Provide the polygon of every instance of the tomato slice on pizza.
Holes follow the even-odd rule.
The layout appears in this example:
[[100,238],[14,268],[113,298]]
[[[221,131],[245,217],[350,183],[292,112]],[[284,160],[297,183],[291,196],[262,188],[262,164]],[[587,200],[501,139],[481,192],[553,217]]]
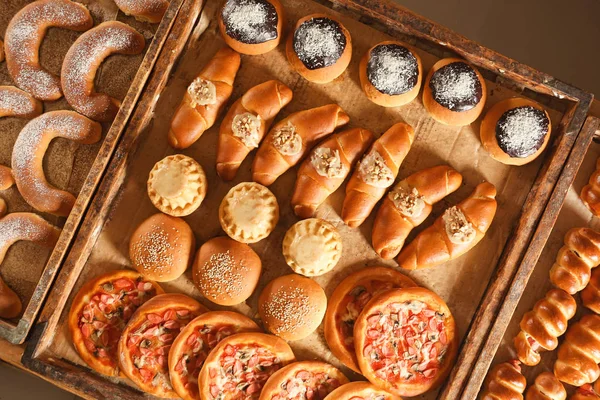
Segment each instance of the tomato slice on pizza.
[[424,393],[445,379],[456,356],[458,344],[454,319],[449,309],[442,299],[434,293],[424,288],[407,288],[405,289],[392,289],[375,296],[366,306],[356,321],[354,333],[356,352],[359,366],[364,376],[375,385],[400,396],[414,396]]
[[412,279],[391,268],[385,267],[367,267],[348,276],[337,286],[329,300],[324,325],[324,332],[327,343],[333,354],[345,365],[355,371],[360,373],[356,358],[353,335],[355,322],[361,311],[374,295],[393,288],[405,288],[418,286]]
[[330,393],[342,385],[348,383],[348,379],[338,369],[327,363],[319,361],[304,361],[293,363],[284,367],[272,375],[266,383],[260,396],[260,400],[322,400]]
[[238,313],[227,311],[212,311],[203,314],[191,321],[181,332],[174,341],[170,351],[168,361],[170,378],[174,389],[183,400],[195,400],[200,399],[198,385],[198,377],[203,364],[211,350],[215,348],[218,343],[227,337],[238,333],[249,332],[260,332],[258,325],[249,318]]
[[401,400],[401,398],[385,391],[377,387],[370,383],[360,381],[362,382],[352,382],[342,385],[327,396],[324,400]]
[[258,398],[266,382],[274,373],[295,360],[294,354],[288,344],[282,339],[276,336],[262,333],[240,333],[224,339],[210,352],[201,370],[198,381],[201,400],[236,400],[240,399],[249,400]]
[[132,317],[123,332],[119,342],[119,360],[122,372],[145,392],[159,397],[174,398],[179,397],[171,386],[168,370],[168,354],[174,340],[185,326],[198,315],[208,311],[205,307],[193,299],[182,294],[162,294],[153,298],[140,307]]
[[119,370],[117,352],[119,338],[125,326],[137,308],[156,295],[164,293],[161,287],[155,282],[144,279],[138,272],[129,270],[118,270],[100,276],[86,283],[79,291],[74,299],[70,310],[68,324],[74,346],[84,361],[94,370],[100,373],[111,376],[119,376]]

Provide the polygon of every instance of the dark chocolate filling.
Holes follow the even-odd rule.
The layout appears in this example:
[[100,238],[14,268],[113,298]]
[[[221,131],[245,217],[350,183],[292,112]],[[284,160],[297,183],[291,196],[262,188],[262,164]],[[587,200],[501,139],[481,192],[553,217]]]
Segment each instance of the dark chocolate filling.
[[545,112],[534,107],[530,106],[520,106],[507,111],[500,117],[496,125],[495,134],[499,146],[508,156],[516,158],[524,158],[533,154],[539,150],[543,143],[549,127],[549,121]]
[[227,0],[222,10],[221,14],[227,35],[240,42],[248,44],[260,44],[277,38],[278,13],[272,3],[266,0]]
[[321,17],[312,18],[302,23],[296,30],[293,37],[293,48],[296,54],[307,69],[312,70],[326,67],[334,64],[340,58],[344,51],[346,46],[346,37],[339,23],[328,18]]
[[480,101],[482,97],[482,85],[476,73],[471,66],[463,62],[454,62],[444,66],[433,73],[429,85],[433,98],[436,102],[452,111],[459,112],[467,111],[473,109]]
[[371,84],[379,91],[388,95],[399,95],[407,92],[414,88],[417,83],[419,74],[419,69],[416,57],[407,48],[397,44],[383,44],[375,47],[371,50],[369,59],[367,65],[367,76]]

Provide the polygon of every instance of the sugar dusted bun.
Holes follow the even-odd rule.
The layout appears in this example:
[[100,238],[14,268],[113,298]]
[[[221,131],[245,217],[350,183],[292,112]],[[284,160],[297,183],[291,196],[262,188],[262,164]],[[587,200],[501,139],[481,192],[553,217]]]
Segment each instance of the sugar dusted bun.
[[[296,24],[293,33],[289,35],[286,45],[286,54],[291,66],[307,80],[317,83],[326,83],[330,82],[342,74],[350,62],[352,54],[352,43],[350,33],[337,18],[323,14],[313,14],[301,18]],[[332,48],[337,50],[331,53]]]
[[218,15],[218,23],[221,34],[226,43],[234,50],[242,54],[255,55],[264,54],[276,48],[281,39],[284,16],[283,8],[279,0],[226,0]]
[[384,41],[370,48],[361,60],[359,67],[359,73],[362,90],[372,102],[385,107],[395,107],[409,103],[418,95],[421,86],[423,71],[421,59],[413,48],[401,42],[393,41]]
[[134,232],[131,238],[129,246],[129,254],[133,267],[146,278],[160,282],[164,282],[174,280],[183,274],[189,265],[195,248],[195,239],[192,230],[184,220],[164,214],[158,213],[143,221]]
[[228,306],[240,304],[250,297],[257,285],[262,269],[262,264],[258,255],[247,245],[226,237],[217,237],[208,241],[201,246],[196,256],[193,267],[193,281],[205,297],[216,304]]
[[438,61],[431,69],[426,77],[423,94],[423,104],[430,115],[437,121],[445,125],[458,126],[464,126],[472,123],[478,118],[484,107],[487,95],[485,82],[479,71],[466,61],[458,58],[447,58]]

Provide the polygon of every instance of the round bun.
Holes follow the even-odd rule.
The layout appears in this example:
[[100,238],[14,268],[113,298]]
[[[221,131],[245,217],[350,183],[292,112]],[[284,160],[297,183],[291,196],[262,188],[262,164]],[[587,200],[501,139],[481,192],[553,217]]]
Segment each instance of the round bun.
[[203,244],[198,251],[193,266],[193,279],[195,284],[207,299],[219,305],[230,306],[240,304],[250,297],[258,283],[262,268],[262,264],[260,258],[249,246],[226,237],[216,237]]
[[261,319],[266,329],[276,335],[288,341],[303,339],[316,330],[323,319],[327,305],[327,298],[324,291],[314,280],[295,274],[291,274],[276,278],[267,285],[260,294],[258,302],[258,311]]
[[361,381],[351,382],[341,386],[328,395],[324,400],[341,400],[366,399],[389,400],[401,400],[399,397],[385,391],[367,382]]
[[257,55],[266,53],[274,49],[280,43],[284,19],[284,10],[279,0],[226,0],[218,14],[218,23],[221,34],[227,45],[240,54]]
[[[326,83],[330,82],[342,74],[349,64],[352,54],[352,40],[349,32],[337,18],[324,14],[313,14],[301,18],[296,24],[286,43],[286,55],[291,66],[304,78],[315,83]],[[336,54],[325,54],[324,51],[331,50],[332,46],[337,49]]]
[[195,248],[195,237],[189,225],[182,219],[159,213],[144,220],[134,232],[130,240],[129,253],[133,267],[145,277],[160,282],[164,282],[176,279],[183,274],[190,264]]
[[502,101],[492,106],[483,119],[480,128],[480,135],[483,146],[495,160],[510,165],[524,165],[536,159],[544,150],[547,146],[552,128],[550,118],[546,110],[539,104],[531,100],[523,98],[510,98]]
[[411,47],[401,42],[395,41],[384,41],[370,48],[362,58],[359,65],[359,74],[362,89],[368,98],[376,104],[386,107],[395,107],[407,104],[417,97],[422,83],[423,69],[421,59],[417,52]]
[[426,78],[423,93],[423,104],[430,115],[437,121],[445,125],[458,126],[464,126],[472,123],[478,118],[484,107],[487,96],[485,81],[479,71],[467,61],[457,58],[446,58],[439,61],[433,65]]

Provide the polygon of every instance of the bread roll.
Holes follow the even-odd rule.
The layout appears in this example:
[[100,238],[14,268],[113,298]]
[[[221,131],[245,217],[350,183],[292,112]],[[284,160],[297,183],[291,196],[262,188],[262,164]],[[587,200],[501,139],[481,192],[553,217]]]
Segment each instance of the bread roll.
[[567,394],[563,386],[553,373],[549,372],[543,372],[535,378],[534,384],[527,390],[525,400],[566,400]]
[[564,340],[560,346],[557,355],[557,359],[554,365],[554,374],[562,382],[575,386],[579,386],[596,381],[600,376],[600,369],[598,365],[600,362],[600,316],[594,315],[586,315],[568,329]]
[[581,292],[581,298],[583,305],[597,314],[600,314],[600,269],[594,268],[591,274],[591,278],[585,288]]
[[596,165],[596,169],[590,176],[589,181],[587,185],[583,187],[581,192],[580,197],[582,201],[595,216],[600,216],[600,158],[597,159]]
[[525,378],[522,374],[520,364],[516,359],[511,361],[498,364],[492,368],[488,374],[484,384],[485,388],[481,396],[481,400],[522,400],[527,383]]

